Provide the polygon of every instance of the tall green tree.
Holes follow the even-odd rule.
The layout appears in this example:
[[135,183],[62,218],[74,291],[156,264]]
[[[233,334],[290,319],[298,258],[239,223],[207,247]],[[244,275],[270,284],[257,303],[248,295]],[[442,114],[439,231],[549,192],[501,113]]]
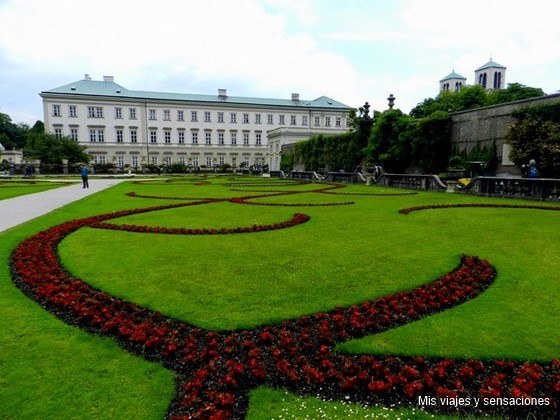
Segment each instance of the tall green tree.
[[0,143],[7,149],[22,149],[25,145],[25,135],[29,128],[26,124],[14,124],[11,119],[9,115],[0,113]]
[[386,172],[403,172],[410,163],[411,149],[411,138],[407,133],[411,119],[412,118],[398,109],[385,111],[376,118],[371,132],[367,154],[370,161],[383,165]]
[[542,96],[545,94],[543,90],[539,88],[535,88],[526,86],[519,83],[510,83],[506,89],[498,90],[490,92],[487,97],[487,105],[491,105],[520,100],[538,97]]
[[68,137],[60,137],[47,133],[41,133],[29,131],[26,137],[27,138],[24,150],[24,156],[36,159],[40,159],[42,163],[49,164],[58,164],[62,163],[62,159],[68,159],[70,165],[82,162],[89,162],[89,155],[85,152],[86,146],[79,145],[77,142]]
[[438,173],[444,171],[448,165],[449,156],[451,148],[451,117],[447,112],[437,111],[427,117],[420,119],[412,120],[409,126],[408,135],[411,139],[411,163],[416,166],[420,167],[423,173]]

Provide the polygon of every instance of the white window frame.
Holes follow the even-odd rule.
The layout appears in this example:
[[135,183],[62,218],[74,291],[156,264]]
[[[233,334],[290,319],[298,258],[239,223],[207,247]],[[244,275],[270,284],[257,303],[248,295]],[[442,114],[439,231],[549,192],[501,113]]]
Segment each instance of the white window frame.
[[130,142],[133,143],[137,143],[137,130],[135,129],[131,129],[130,132]]

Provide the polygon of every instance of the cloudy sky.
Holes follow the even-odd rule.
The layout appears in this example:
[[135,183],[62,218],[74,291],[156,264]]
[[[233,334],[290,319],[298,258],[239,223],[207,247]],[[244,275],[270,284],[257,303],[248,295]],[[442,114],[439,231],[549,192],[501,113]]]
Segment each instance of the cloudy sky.
[[490,0],[471,0],[467,2],[451,2],[446,0],[202,0],[99,0],[93,2],[70,0],[0,0],[0,112],[10,115],[14,122],[32,123],[43,119],[40,92],[83,79],[85,72],[98,81],[105,75],[114,76],[116,82],[129,89],[208,94],[216,94],[218,88],[226,88],[229,95],[290,98],[291,93],[299,93],[303,100],[326,95],[355,108],[367,101],[377,110],[386,110],[388,94],[397,96],[396,106],[406,112],[424,99],[438,95],[438,81],[453,70],[466,77],[469,84],[474,84],[474,70],[491,59],[507,67],[506,83],[517,82],[553,93],[560,90],[560,2],[556,0],[533,0],[529,2]]

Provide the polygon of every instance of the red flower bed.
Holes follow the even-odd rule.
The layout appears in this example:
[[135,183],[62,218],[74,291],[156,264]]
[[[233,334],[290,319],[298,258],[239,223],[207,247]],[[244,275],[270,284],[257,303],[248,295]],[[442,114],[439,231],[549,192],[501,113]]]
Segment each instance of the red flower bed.
[[392,405],[418,406],[420,397],[439,399],[474,398],[542,399],[549,405],[484,405],[463,407],[458,411],[450,405],[440,405],[432,409],[460,413],[509,414],[552,418],[557,411],[560,392],[560,361],[541,363],[360,355],[354,356],[342,355],[333,350],[337,343],[390,329],[456,306],[477,296],[489,287],[496,274],[488,262],[475,257],[464,257],[457,269],[429,284],[356,305],[285,321],[278,324],[243,331],[215,332],[172,319],[99,291],[67,273],[57,256],[57,246],[66,236],[82,227],[105,227],[107,220],[127,215],[195,204],[185,203],[119,212],[70,221],[43,231],[23,241],[13,252],[10,263],[13,280],[18,287],[48,310],[65,321],[96,334],[111,336],[125,349],[148,359],[160,361],[178,374],[177,391],[168,411],[169,418],[243,418],[247,408],[249,390],[260,385],[284,387],[300,395],[312,394],[332,399]]
[[90,225],[90,227],[103,229],[118,230],[145,233],[178,234],[189,235],[202,235],[223,234],[246,233],[261,232],[286,228],[298,225],[309,221],[310,217],[304,214],[297,213],[289,220],[273,224],[265,225],[254,225],[247,227],[223,228],[200,228],[196,229],[141,226],[124,224],[120,225],[101,222]]
[[524,209],[532,209],[545,210],[560,211],[560,206],[554,207],[556,206],[529,205],[525,205],[493,203],[459,203],[457,204],[441,204],[417,206],[406,208],[399,210],[399,213],[406,214],[417,211],[437,209],[460,208],[501,208]]

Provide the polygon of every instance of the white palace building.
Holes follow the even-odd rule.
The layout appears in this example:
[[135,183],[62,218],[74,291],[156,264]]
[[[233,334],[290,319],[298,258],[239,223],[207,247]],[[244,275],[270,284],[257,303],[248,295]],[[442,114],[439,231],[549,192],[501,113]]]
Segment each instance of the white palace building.
[[94,81],[86,74],[83,80],[42,92],[45,128],[57,136],[68,136],[86,146],[94,164],[112,163],[121,168],[127,166],[141,170],[145,164],[165,165],[176,164],[212,167],[228,164],[234,167],[269,164],[270,170],[280,170],[280,154],[282,145],[306,139],[315,134],[337,134],[348,130],[348,114],[351,107],[324,96],[311,100],[303,100],[293,93],[291,99],[274,99],[228,96],[225,89],[219,89],[217,95],[186,94],[129,90],[116,83],[112,76],[104,76],[103,81]]

